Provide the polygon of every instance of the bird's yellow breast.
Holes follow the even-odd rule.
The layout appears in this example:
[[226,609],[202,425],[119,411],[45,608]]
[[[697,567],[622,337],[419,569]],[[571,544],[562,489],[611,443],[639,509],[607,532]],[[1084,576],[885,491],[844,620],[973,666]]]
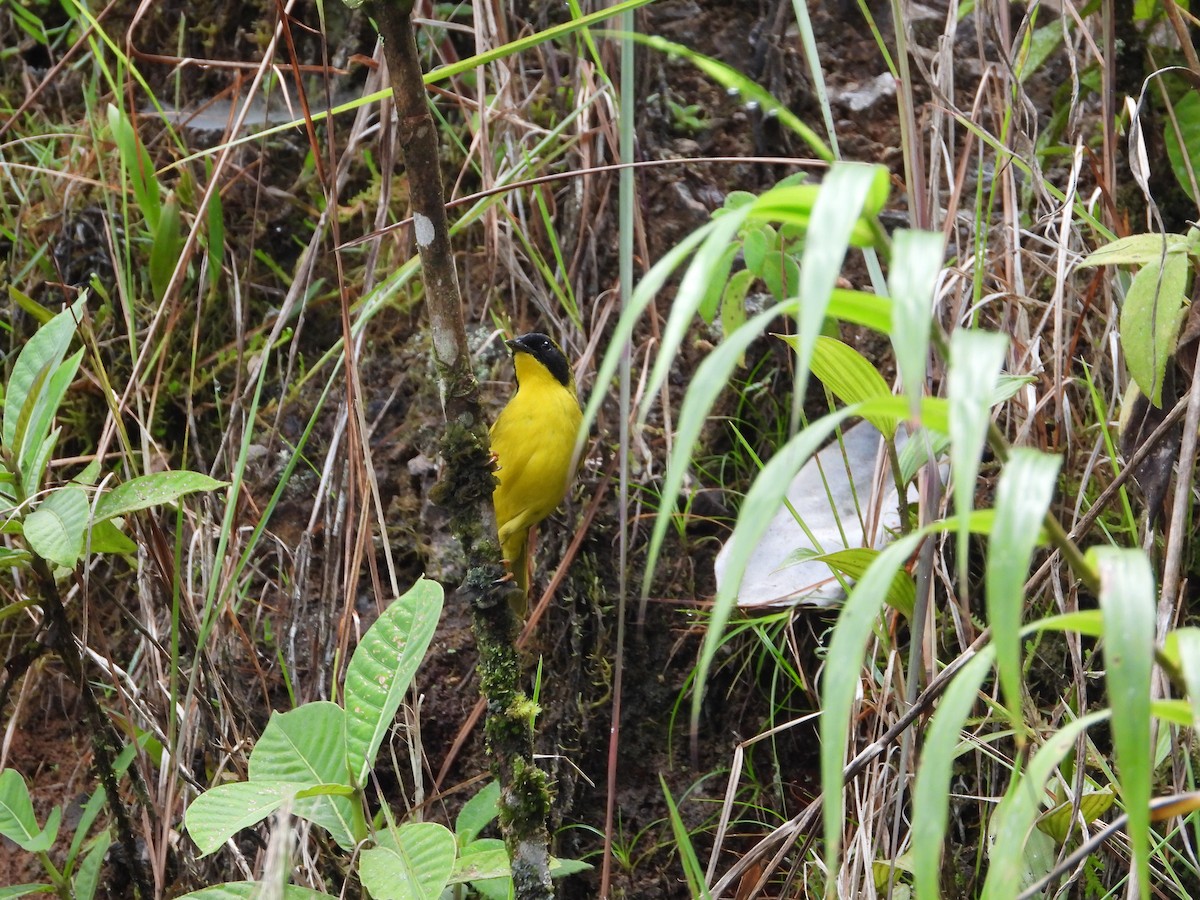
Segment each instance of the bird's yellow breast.
[[561,502],[567,489],[574,447],[582,416],[575,393],[552,376],[545,366],[528,354],[516,353],[514,360],[519,388],[491,429],[491,445],[497,458],[499,483],[493,495],[500,540],[503,546],[519,535],[523,539],[525,532],[550,514]]

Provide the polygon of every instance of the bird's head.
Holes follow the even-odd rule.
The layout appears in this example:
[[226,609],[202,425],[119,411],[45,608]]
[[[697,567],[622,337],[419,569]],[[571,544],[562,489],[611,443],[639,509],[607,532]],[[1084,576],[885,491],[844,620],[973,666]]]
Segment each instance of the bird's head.
[[557,381],[565,387],[573,388],[573,379],[571,369],[565,354],[556,342],[543,333],[533,332],[521,336],[515,339],[506,341],[507,346],[511,349],[515,359],[521,354],[528,354],[542,364]]

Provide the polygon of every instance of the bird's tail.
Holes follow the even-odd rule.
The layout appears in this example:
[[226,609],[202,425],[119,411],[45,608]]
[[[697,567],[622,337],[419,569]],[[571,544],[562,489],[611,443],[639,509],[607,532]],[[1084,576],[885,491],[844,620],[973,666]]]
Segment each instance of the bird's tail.
[[522,621],[526,618],[528,611],[529,572],[528,531],[521,531],[504,543],[503,550],[516,584],[521,591],[510,593],[510,605],[517,617]]

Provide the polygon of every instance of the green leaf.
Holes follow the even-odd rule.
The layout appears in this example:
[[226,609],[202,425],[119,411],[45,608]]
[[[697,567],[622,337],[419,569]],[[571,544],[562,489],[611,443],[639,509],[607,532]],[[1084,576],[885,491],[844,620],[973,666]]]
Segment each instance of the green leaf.
[[959,328],[950,337],[950,365],[947,379],[950,408],[950,451],[955,514],[960,524],[957,535],[956,546],[960,586],[965,591],[968,584],[969,546],[969,516],[973,506],[977,478],[991,414],[990,402],[1008,345],[1008,338],[1002,334]]
[[55,889],[53,885],[45,883],[25,883],[27,884],[16,885],[8,887],[0,887],[0,900],[14,900],[18,898],[41,893],[53,893]]
[[82,317],[86,294],[58,314],[47,324],[41,327],[25,344],[18,356],[5,390],[3,427],[0,431],[0,444],[15,455],[20,452],[16,439],[18,419],[30,396],[35,380],[46,378],[59,367],[74,335],[78,318]]
[[[758,278],[762,276],[767,253],[775,246],[775,229],[769,224],[760,222],[748,225],[742,238],[742,251],[746,269]],[[816,185],[812,189],[814,199],[816,194]],[[736,252],[737,244],[733,245]]]
[[[1036,824],[1038,829],[1049,836],[1060,846],[1064,844],[1074,829],[1074,800],[1066,800],[1040,817]],[[1103,790],[1085,792],[1079,802],[1079,813],[1086,824],[1091,824],[1110,809],[1115,799],[1115,794],[1110,788]]]
[[355,784],[364,785],[379,748],[393,724],[395,715],[428,648],[438,624],[443,604],[443,589],[439,583],[421,578],[401,597],[393,601],[362,638],[347,668],[344,691],[345,715],[345,764]]
[[844,821],[843,772],[850,721],[855,705],[855,692],[859,687],[867,640],[876,625],[885,598],[897,573],[927,535],[923,529],[899,539],[882,550],[848,596],[838,618],[830,645],[821,682],[820,748],[826,871],[839,871],[840,847]]
[[[249,782],[286,783],[296,786],[296,792],[318,785],[350,785],[346,764],[345,731],[346,714],[339,705],[325,701],[309,702],[285,713],[274,712],[249,758]],[[350,799],[342,796],[317,796],[296,800],[292,811],[298,816],[321,825],[344,850],[353,848],[361,836],[360,817]]]
[[1189,249],[1189,240],[1186,235],[1145,233],[1122,238],[1101,246],[1086,257],[1078,264],[1078,268],[1107,265],[1125,265],[1142,266],[1158,262],[1166,255],[1186,255]]
[[85,549],[93,553],[102,554],[111,553],[125,555],[136,553],[137,549],[137,544],[120,530],[112,520],[103,520],[94,523],[89,537],[85,544]]
[[915,415],[924,392],[930,330],[933,318],[933,292],[943,264],[944,244],[942,233],[908,230],[896,231],[893,240],[892,260],[888,280],[893,304],[891,335],[897,366],[910,408]]
[[722,295],[726,285],[730,279],[730,273],[739,248],[736,243],[731,243],[714,267],[711,281],[698,306],[697,311],[700,317],[707,323],[713,323],[720,304]]
[[12,769],[5,769],[0,774],[0,834],[12,841],[28,852],[44,852],[49,850],[55,841],[61,816],[61,808],[55,807],[48,819],[45,828],[40,828],[37,823],[28,789],[20,773]]
[[95,895],[100,876],[100,871],[112,842],[111,833],[107,830],[103,830],[95,838],[79,866],[72,883],[75,900],[91,900]]
[[459,847],[463,848],[475,840],[478,836],[498,815],[499,810],[500,788],[499,782],[493,780],[464,804],[455,821],[455,830]]
[[[823,561],[832,569],[854,580],[860,579],[869,568],[881,551],[869,548],[850,548],[812,557],[812,559]],[[884,597],[887,605],[910,618],[914,611],[916,589],[912,578],[902,569],[897,571]]]
[[939,900],[942,854],[949,817],[949,788],[955,762],[959,756],[963,727],[978,699],[978,691],[994,660],[994,649],[987,645],[955,675],[940,701],[924,737],[913,796],[912,853],[914,884],[917,900]]
[[793,256],[777,251],[771,251],[766,254],[763,264],[761,276],[769,291],[776,299],[781,301],[799,295],[800,273],[799,266]]
[[153,236],[157,231],[161,210],[160,189],[154,173],[154,167],[129,118],[115,105],[109,104],[107,111],[109,125],[127,178],[133,190],[136,204],[143,214],[149,234]]
[[8,294],[10,301],[37,321],[39,326],[43,326],[53,319],[55,314],[48,310],[35,300],[10,284],[8,288]]
[[[876,368],[854,349],[840,340],[819,335],[814,346],[811,366],[814,375],[843,403],[853,404],[875,399],[892,397],[891,390]],[[882,415],[866,416],[888,441],[894,440],[898,422],[897,417]],[[781,337],[795,348],[797,339],[790,335]]]
[[361,852],[359,874],[364,888],[377,900],[436,900],[448,883],[453,870],[456,852],[455,840],[449,830],[437,823],[421,822],[402,825],[396,832],[381,833],[379,845]]
[[1150,694],[1155,635],[1156,597],[1154,574],[1148,559],[1142,550],[1108,547],[1092,547],[1086,557],[1099,574],[1101,587],[1099,600],[1104,616],[1104,648],[1108,699],[1115,713],[1111,724],[1120,780],[1121,799],[1128,815],[1128,833],[1133,852],[1142,900],[1149,898],[1150,812],[1152,769],[1150,741]]
[[73,568],[83,553],[85,531],[87,526],[89,509],[87,494],[82,488],[67,486],[53,491],[23,522],[23,534],[31,550],[39,556],[65,568]]
[[[721,260],[752,207],[731,212],[698,230],[675,249],[688,248],[696,239],[701,242],[681,281],[662,333],[660,350],[646,388],[638,419],[639,424],[644,424],[652,405],[675,362],[675,357],[692,324],[695,313],[701,303],[715,274],[720,271]],[[666,274],[659,269],[660,263],[640,282],[635,294],[635,308],[648,301],[644,296],[643,289],[660,285]],[[675,257],[673,252],[663,259]]]
[[217,785],[194,799],[185,812],[185,823],[189,834],[197,846],[202,857],[214,852],[239,831],[256,824],[293,799],[298,791],[305,785],[290,781],[258,780]]
[[53,448],[47,438],[53,420],[66,393],[78,370],[84,352],[81,347],[75,354],[54,368],[47,379],[40,383],[41,389],[33,406],[23,434],[16,437],[20,447],[18,462],[22,477],[22,485],[26,496],[32,496],[41,484],[43,475]]
[[[795,376],[794,396],[802,399],[806,390],[814,344],[821,331],[830,299],[835,288],[853,231],[864,216],[871,216],[882,183],[884,199],[887,192],[887,171],[884,167],[847,163],[836,163],[822,181],[817,199],[812,208],[812,226],[807,232],[801,264],[800,296],[803,300],[798,317],[797,370]],[[798,190],[799,186],[767,192],[756,206],[760,212],[771,209],[781,192]]]
[[[502,840],[497,839],[484,839],[471,843],[462,851],[455,864],[448,883],[457,884],[494,879],[498,880],[511,881],[511,867],[507,851]],[[507,885],[503,896],[507,897]]]
[[743,269],[732,276],[729,280],[722,295],[720,309],[721,328],[723,337],[727,337],[741,327],[746,321],[746,310],[745,299],[750,286],[754,280],[754,274],[747,269]]
[[1162,388],[1166,367],[1174,352],[1187,304],[1186,288],[1190,270],[1189,257],[1179,254],[1167,256],[1161,267],[1158,260],[1147,263],[1133,278],[1120,314],[1120,337],[1130,375],[1156,408],[1162,405]]
[[836,287],[832,292],[827,310],[827,315],[838,320],[867,327],[881,334],[886,334],[890,332],[892,317],[892,304],[890,298],[866,292]]
[[1024,585],[1042,522],[1052,500],[1061,460],[1029,448],[1014,448],[1004,468],[997,487],[995,517],[989,548],[985,580],[988,618],[996,648],[999,679],[1012,728],[1022,730],[1020,627],[1024,608]]
[[711,896],[707,888],[704,870],[700,863],[689,832],[668,787],[664,776],[660,773],[660,783],[666,802],[676,850],[679,854],[691,897],[706,900]]
[[156,301],[162,301],[174,270],[179,261],[180,249],[182,245],[181,224],[179,204],[174,192],[169,190],[162,205],[158,223],[155,229],[149,262],[149,273],[152,290]]
[[189,471],[163,471],[136,477],[114,488],[102,496],[97,502],[94,517],[96,521],[102,521],[152,507],[174,502],[187,494],[214,490],[227,486],[228,482],[219,481],[203,474]]

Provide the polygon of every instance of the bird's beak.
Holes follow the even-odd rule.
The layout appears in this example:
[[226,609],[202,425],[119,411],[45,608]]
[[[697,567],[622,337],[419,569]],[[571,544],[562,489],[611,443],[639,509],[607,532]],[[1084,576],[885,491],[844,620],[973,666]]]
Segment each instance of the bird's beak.
[[506,346],[511,350],[516,350],[518,345],[516,340],[505,340]]

